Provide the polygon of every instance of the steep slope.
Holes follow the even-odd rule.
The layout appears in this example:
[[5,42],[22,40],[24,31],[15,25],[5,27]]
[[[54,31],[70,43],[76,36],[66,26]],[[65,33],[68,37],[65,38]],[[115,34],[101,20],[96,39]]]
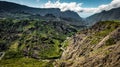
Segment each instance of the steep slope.
[[82,18],[75,12],[71,11],[69,11],[61,12],[60,9],[56,8],[34,8],[22,5],[21,5],[14,3],[2,1],[0,1],[0,17],[6,18],[7,17],[16,17],[14,18],[21,17],[28,17],[30,15],[41,15],[38,17],[43,16],[44,16],[48,14],[51,14],[60,19],[63,20],[69,21],[69,23],[76,25],[81,25],[79,24],[83,22]]
[[108,21],[103,21],[105,22],[101,22],[97,23],[89,29],[84,30],[70,38],[65,41],[64,44],[70,45],[66,48],[66,50],[65,48],[61,58],[54,63],[57,67],[119,67],[120,65],[120,22]]
[[89,24],[93,24],[100,21],[114,20],[120,20],[120,15],[119,17],[120,13],[120,7],[118,8],[112,9],[108,11],[103,11],[100,13],[95,14],[87,18],[86,17],[86,22]]
[[[78,31],[79,30],[85,27],[83,26],[77,26],[65,23],[64,21],[51,21],[35,19],[21,19],[23,20],[17,19],[13,19],[7,18],[9,19],[0,19],[0,65],[7,67],[5,66],[9,65],[8,66],[16,67],[16,65],[22,67],[20,66],[34,67],[30,65],[32,65],[36,64],[37,67],[41,65],[41,67],[42,67],[42,64],[48,65],[47,67],[49,67],[49,62],[51,59],[55,59],[60,57],[62,52],[60,48],[61,48],[62,45],[61,44],[66,38],[72,35]],[[47,59],[47,61],[41,61],[44,60]],[[50,64],[52,64],[51,61]],[[19,60],[18,62],[16,61]],[[26,59],[28,60],[25,60]],[[29,65],[31,66],[28,66]]]
[[[60,43],[64,41],[66,38],[66,37],[70,36],[76,32],[79,31],[77,30],[83,27],[74,26],[69,24],[67,24],[62,21],[47,21],[43,20],[45,21],[37,20],[23,20],[7,19],[0,19],[0,32],[1,30],[0,37],[0,51],[6,51],[10,50],[10,51],[12,50],[14,54],[14,51],[18,53],[21,52],[23,56],[24,55],[29,56],[36,58],[40,57],[41,58],[50,58],[59,57],[60,53],[59,54],[60,48],[59,50],[60,44]],[[12,52],[7,52],[10,53]]]

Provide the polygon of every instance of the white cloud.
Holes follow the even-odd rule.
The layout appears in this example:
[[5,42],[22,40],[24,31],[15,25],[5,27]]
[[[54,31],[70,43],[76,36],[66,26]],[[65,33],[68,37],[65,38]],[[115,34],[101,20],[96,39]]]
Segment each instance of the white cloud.
[[73,2],[67,3],[63,2],[62,4],[59,0],[55,2],[54,3],[50,1],[49,1],[43,5],[43,8],[60,8],[62,12],[63,11],[69,10],[74,11],[78,13],[96,13],[100,12],[104,10],[107,10],[105,11],[115,8],[120,7],[120,0],[112,0],[112,2],[108,4],[104,4],[99,6],[96,8],[83,8],[82,5],[84,3],[79,3]]
[[69,10],[73,11],[78,12],[81,8],[82,3],[70,2],[72,3],[60,3],[59,0],[57,1],[54,3],[53,3],[50,1],[49,1],[43,5],[43,8],[60,8],[62,12],[63,11]]
[[120,7],[120,0],[113,0],[110,4],[102,5],[99,6],[96,11],[93,12],[100,12],[104,10],[108,11],[109,10],[111,9]]
[[44,6],[44,8],[60,8],[62,10],[60,11],[72,10],[73,11],[74,10],[78,10],[75,8],[79,8],[80,5],[81,7],[81,3],[79,4],[75,3],[77,2],[65,3],[61,3],[58,1],[57,1],[54,3],[53,3],[50,1],[48,1]]

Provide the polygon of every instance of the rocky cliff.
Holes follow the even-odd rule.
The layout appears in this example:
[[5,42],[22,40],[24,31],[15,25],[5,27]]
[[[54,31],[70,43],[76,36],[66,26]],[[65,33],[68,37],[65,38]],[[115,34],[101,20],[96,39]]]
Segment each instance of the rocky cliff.
[[100,22],[96,24],[90,28],[82,31],[73,36],[65,41],[64,44],[70,45],[66,48],[65,48],[61,58],[54,63],[55,66],[58,67],[119,67],[120,65],[120,22],[108,21],[103,21],[105,22]]

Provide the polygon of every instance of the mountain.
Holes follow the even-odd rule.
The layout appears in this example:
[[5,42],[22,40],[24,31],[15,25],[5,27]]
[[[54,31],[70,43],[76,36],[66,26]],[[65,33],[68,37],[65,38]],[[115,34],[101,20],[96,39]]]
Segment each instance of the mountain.
[[[53,60],[60,57],[62,52],[60,48],[61,48],[62,45],[61,44],[66,38],[71,36],[81,29],[82,29],[86,26],[79,26],[68,24],[63,21],[57,21],[51,20],[51,21],[35,19],[24,19],[26,18],[19,20],[21,19],[2,18],[4,19],[0,19],[0,53],[0,65],[4,67],[5,66],[9,65],[9,64],[14,66],[11,67],[16,67],[17,66],[25,63],[25,67],[32,67],[34,66],[28,66],[32,64],[32,65],[37,64],[36,67],[50,67],[48,66],[41,66],[42,64],[45,65],[49,65],[52,63],[50,62],[49,64],[49,62],[52,58]],[[49,61],[41,61],[47,59]],[[19,60],[17,64],[16,62],[18,60]],[[27,59],[29,60],[24,60]],[[7,62],[7,64],[6,63],[4,62]],[[50,14],[49,16],[51,16]]]
[[119,67],[120,65],[120,22],[110,21],[105,21],[97,23],[88,29],[84,29],[86,30],[81,31],[75,35],[70,38],[69,38],[62,44],[67,45],[69,45],[65,48],[61,50],[63,50],[63,53],[60,59],[56,60],[57,61],[53,64],[57,67]]
[[[13,17],[19,17],[17,16],[21,17],[28,17],[30,14],[30,16],[33,15],[41,15],[38,17],[44,16],[48,14],[51,14],[56,17],[62,20],[67,21],[72,24],[76,25],[80,25],[83,21],[82,19],[76,12],[70,11],[69,10],[64,12],[61,12],[60,9],[56,8],[35,8],[22,5],[21,5],[14,3],[2,1],[0,1],[0,17],[4,17],[2,18],[6,17],[10,17],[8,16]],[[22,13],[22,16],[21,15]]]
[[[120,25],[119,16],[120,10],[119,8],[113,9],[109,11],[104,11],[87,18],[85,21],[89,23],[90,27],[88,27],[84,24],[82,19],[76,12],[70,11],[61,12],[60,9],[54,8],[46,8],[48,9],[41,8],[37,8],[29,7],[24,5],[20,5],[15,3],[0,1],[0,66],[3,67],[119,67],[120,65]],[[107,20],[112,20],[110,21],[105,21]]]
[[120,7],[118,8],[112,9],[108,11],[103,11],[100,13],[95,14],[87,18],[86,17],[86,21],[89,25],[93,24],[92,25],[96,23],[97,22],[101,21],[114,20],[120,20],[120,15],[119,17],[120,13]]
[[[60,43],[62,43],[66,38],[67,37],[71,36],[72,35],[80,29],[84,28],[84,25],[83,27],[81,26],[77,26],[64,23],[66,22],[60,21],[49,21],[43,20],[45,21],[39,20],[37,20],[33,19],[35,20],[26,19],[22,20],[10,19],[0,19],[0,32],[1,30],[0,37],[0,51],[14,50],[15,48],[15,51],[23,51],[21,52],[24,56],[25,55],[33,56],[28,54],[31,52],[33,52],[34,55],[34,50],[38,52],[39,53],[39,57],[44,58],[51,58],[59,56],[59,47]],[[35,55],[38,56],[38,54]],[[35,58],[37,58],[36,56]],[[17,47],[14,47],[15,46]],[[31,50],[28,50],[29,49]]]
[[13,67],[22,67],[20,66],[29,67],[34,67],[32,66],[39,67],[53,67],[53,64],[54,60],[61,57],[62,51],[61,49],[63,45],[62,44],[67,38],[73,35],[77,32],[87,27],[83,24],[83,20],[82,19],[76,12],[70,11],[61,12],[60,9],[54,8],[37,8],[29,7],[24,5],[20,5],[15,3],[3,1],[0,1],[0,66],[4,67],[8,66]]

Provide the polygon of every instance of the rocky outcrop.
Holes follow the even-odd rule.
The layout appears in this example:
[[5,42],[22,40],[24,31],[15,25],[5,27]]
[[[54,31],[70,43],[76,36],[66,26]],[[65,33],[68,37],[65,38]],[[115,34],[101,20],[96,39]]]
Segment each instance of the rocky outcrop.
[[101,22],[96,24],[92,27],[90,29],[84,30],[70,38],[69,41],[69,45],[65,51],[63,53],[61,58],[54,63],[56,67],[119,67],[120,65],[120,23],[118,22],[111,22],[107,21],[105,22]]

